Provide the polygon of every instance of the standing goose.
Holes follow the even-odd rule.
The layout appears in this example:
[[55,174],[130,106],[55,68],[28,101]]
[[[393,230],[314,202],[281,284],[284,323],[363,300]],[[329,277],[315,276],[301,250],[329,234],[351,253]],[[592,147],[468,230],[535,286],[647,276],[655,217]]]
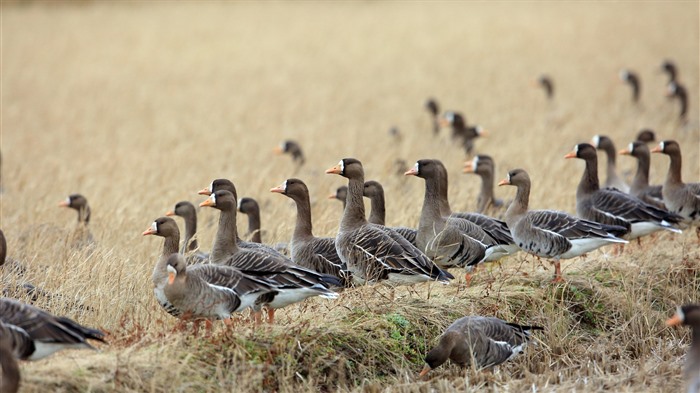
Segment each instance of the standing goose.
[[673,83],[671,82],[676,82],[678,73],[676,65],[670,60],[664,60],[661,65],[661,71],[667,74],[668,76],[668,84]]
[[[385,204],[384,191],[382,185],[376,181],[367,181],[364,183],[363,196],[369,198],[371,202],[371,209],[368,221],[370,223],[385,226]],[[417,230],[406,227],[390,227],[415,246],[416,244],[416,240]]]
[[487,133],[480,125],[472,126],[468,126],[464,117],[461,113],[451,111],[447,111],[441,119],[441,125],[446,126],[450,126],[452,130],[452,134],[451,135],[453,140],[457,140],[461,142],[467,156],[471,155],[474,145],[474,140],[479,137],[486,137]]
[[476,173],[481,179],[481,189],[477,199],[477,212],[482,213],[491,212],[500,209],[504,206],[503,201],[494,197],[494,180],[495,166],[491,157],[487,155],[476,155],[472,160],[466,162],[463,173]]
[[314,236],[312,230],[311,209],[308,189],[304,182],[298,179],[288,179],[281,185],[270,190],[275,193],[279,193],[290,198],[295,202],[297,210],[297,216],[291,242],[291,258],[297,264],[323,274],[328,274],[336,277],[343,282],[343,286],[347,287],[352,284],[347,267],[341,260],[337,253],[335,246],[335,238],[319,238]]
[[682,216],[684,221],[692,226],[696,226],[696,232],[700,240],[700,183],[683,183],[681,173],[682,159],[680,146],[676,141],[670,140],[661,141],[658,146],[651,150],[654,153],[660,153],[668,155],[670,159],[669,170],[665,181],[662,187],[662,193],[664,202],[667,208],[672,212]]
[[211,261],[218,264],[232,266],[240,270],[244,274],[264,279],[272,285],[277,293],[267,302],[269,323],[273,323],[275,309],[281,308],[313,296],[319,296],[330,299],[335,299],[339,295],[328,288],[332,286],[341,286],[342,284],[338,278],[328,275],[320,274],[314,271],[301,267],[282,255],[261,249],[243,249],[238,247],[236,237],[236,210],[237,204],[235,198],[231,192],[220,189],[199,205],[213,207],[220,211],[220,218],[216,238],[211,253]]
[[678,82],[674,81],[675,82],[670,82],[667,86],[667,97],[674,98],[678,99],[680,106],[679,119],[685,122],[688,109],[688,96],[686,88]]
[[478,316],[467,316],[458,319],[446,329],[439,339],[439,344],[429,352],[425,359],[425,365],[419,376],[422,377],[432,370],[445,363],[448,359],[463,367],[471,365],[478,369],[488,369],[503,363],[524,352],[526,345],[531,340],[531,330],[544,330],[540,326],[523,326],[512,323],[508,323],[498,318]]
[[429,113],[431,117],[433,128],[433,134],[436,135],[438,134],[440,129],[439,116],[440,111],[439,106],[436,100],[432,98],[430,98],[425,102],[424,106]]
[[555,271],[553,282],[562,282],[560,260],[579,256],[603,246],[613,243],[628,243],[617,237],[626,233],[628,228],[617,226],[607,225],[574,217],[564,212],[549,210],[528,210],[531,182],[528,173],[521,169],[516,169],[509,172],[507,178],[500,181],[498,185],[512,185],[517,187],[516,196],[506,212],[506,221],[516,244],[526,252],[541,257],[554,259]]
[[94,244],[94,239],[88,228],[91,214],[91,210],[86,198],[80,194],[71,194],[63,201],[59,202],[59,207],[67,207],[76,210],[78,215],[78,227],[75,233],[74,232],[75,245],[79,247]]
[[661,185],[649,186],[650,151],[646,143],[640,141],[636,141],[629,144],[628,148],[620,151],[619,154],[624,155],[629,155],[637,159],[637,169],[632,183],[630,189],[629,194],[641,200],[646,203],[662,209],[666,209],[663,201]]
[[253,243],[262,243],[261,236],[261,229],[260,210],[257,201],[252,198],[245,197],[238,200],[238,211],[248,216],[248,233],[245,235],[250,238]]
[[13,335],[19,335],[24,337],[22,331],[33,341],[33,349],[28,344],[19,351],[21,354],[20,359],[29,360],[35,360],[43,358],[63,349],[79,349],[83,348],[94,349],[87,341],[88,339],[104,342],[104,333],[98,330],[85,327],[66,317],[57,317],[36,307],[8,298],[0,298],[0,322],[14,331]]
[[173,210],[166,212],[166,216],[178,216],[184,219],[185,227],[185,238],[180,249],[181,254],[191,253],[187,258],[188,263],[197,263],[206,262],[210,255],[199,250],[198,242],[196,237],[197,227],[197,216],[196,209],[193,204],[188,201],[181,201],[176,204]]
[[608,187],[615,188],[623,192],[628,193],[629,191],[629,186],[617,175],[616,164],[616,156],[617,152],[613,142],[609,137],[602,135],[595,135],[592,139],[592,144],[596,149],[605,151],[607,158],[606,179],[604,187]]
[[591,144],[583,143],[575,146],[573,151],[567,154],[565,158],[578,158],[585,161],[585,169],[576,193],[576,205],[577,215],[582,218],[610,225],[622,226],[628,229],[627,239],[635,239],[660,230],[666,230],[678,233],[682,232],[674,226],[681,220],[680,216],[655,207],[627,194],[615,189],[601,189],[598,182],[597,169],[597,157],[595,148]]
[[554,84],[551,78],[547,75],[541,75],[537,80],[535,83],[544,89],[545,92],[548,99],[551,100],[554,98]]
[[336,192],[329,195],[327,199],[336,199],[342,202],[344,210],[346,207],[347,199],[348,187],[346,186],[341,186],[336,189]]
[[347,202],[336,239],[336,249],[341,259],[352,273],[355,280],[359,282],[370,282],[387,281],[392,284],[407,284],[436,280],[447,284],[453,276],[441,270],[423,253],[395,231],[389,228],[367,222],[363,204],[364,174],[361,162],[353,158],[345,158],[335,166],[326,170],[326,174],[336,174],[348,178],[348,193]]
[[629,70],[624,69],[619,72],[619,77],[622,82],[629,84],[632,90],[632,99],[635,103],[639,101],[640,94],[641,90],[641,84],[639,76],[635,73]]
[[640,130],[636,137],[636,141],[639,141],[645,143],[651,143],[656,141],[656,137],[654,131],[650,129],[643,129],[641,130]]
[[687,382],[687,392],[695,393],[700,392],[700,305],[690,304],[677,308],[676,314],[665,322],[667,326],[674,326],[683,325],[690,326],[692,330],[691,344],[686,357],[684,375]]
[[285,140],[278,146],[273,150],[277,154],[290,154],[294,163],[299,167],[305,163],[305,158],[302,150],[299,143],[293,140]]

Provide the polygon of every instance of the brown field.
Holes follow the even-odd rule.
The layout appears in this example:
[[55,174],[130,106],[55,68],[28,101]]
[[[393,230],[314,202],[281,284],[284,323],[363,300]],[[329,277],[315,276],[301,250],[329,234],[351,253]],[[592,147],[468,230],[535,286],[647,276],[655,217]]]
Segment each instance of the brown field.
[[[433,139],[423,101],[434,95],[445,109],[463,110],[469,121],[486,126],[491,136],[477,142],[476,151],[494,156],[499,180],[510,168],[525,167],[533,180],[532,207],[575,211],[575,189],[583,169],[582,161],[562,159],[573,146],[599,133],[611,136],[620,150],[644,127],[654,128],[662,139],[678,139],[684,152],[684,181],[700,181],[698,1],[691,2],[549,3],[366,2],[356,3],[105,2],[4,4],[2,8],[2,160],[1,227],[8,238],[9,256],[28,266],[24,277],[0,270],[5,286],[25,280],[88,306],[81,309],[62,301],[38,305],[108,331],[110,345],[92,351],[65,351],[42,361],[22,364],[23,392],[403,391],[434,392],[474,389],[489,391],[681,391],[683,359],[690,338],[687,329],[667,329],[663,323],[678,303],[698,302],[700,254],[693,230],[629,245],[620,257],[605,249],[563,263],[566,285],[550,285],[551,265],[520,254],[480,272],[468,289],[462,277],[446,287],[426,284],[397,290],[393,303],[385,286],[347,290],[337,301],[311,300],[279,312],[276,326],[225,328],[220,322],[211,338],[171,332],[177,321],[161,310],[153,296],[150,275],[163,243],[140,233],[179,200],[202,201],[196,192],[220,176],[234,180],[240,196],[252,196],[261,203],[265,242],[288,241],[296,214],[290,200],[267,191],[293,175],[309,184],[316,235],[334,236],[341,213],[340,203],[324,198],[345,180],[322,172],[346,156],[363,160],[367,179],[378,179],[386,188],[388,225],[417,225],[423,194],[424,181],[394,174],[394,159],[440,158],[450,170],[452,207],[460,212],[475,209],[478,178],[461,174],[464,152],[450,143],[446,131]],[[423,357],[441,330],[458,316],[480,314],[546,327],[526,354],[488,374],[446,365],[432,372],[426,381],[417,380]],[[69,237],[75,226],[75,212],[55,207],[69,193],[83,193],[92,204],[91,230],[98,243],[92,250],[71,248]],[[664,97],[665,77],[656,71],[663,58],[674,58],[691,98],[688,124],[676,121],[677,106]],[[297,174],[288,156],[274,156],[271,149],[285,138],[300,140],[308,161]],[[624,66],[637,71],[642,79],[642,105],[632,105],[629,89],[618,82],[617,71]],[[199,211],[201,248],[210,249],[218,215],[211,209]],[[553,105],[529,82],[543,72],[553,75],[558,93]],[[669,158],[653,155],[651,179],[654,184],[664,180]],[[621,156],[617,166],[629,177],[637,163]],[[402,129],[403,143],[393,143],[386,132],[392,125]],[[512,199],[514,188],[499,188],[497,196]]]

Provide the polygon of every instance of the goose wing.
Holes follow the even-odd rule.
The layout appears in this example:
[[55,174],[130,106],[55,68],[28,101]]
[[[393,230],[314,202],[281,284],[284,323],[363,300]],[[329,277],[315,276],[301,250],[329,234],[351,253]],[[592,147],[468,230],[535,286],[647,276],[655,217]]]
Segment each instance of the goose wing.
[[645,203],[638,199],[615,189],[601,189],[592,196],[592,217],[595,221],[618,226],[621,219],[631,223],[642,222],[652,222],[661,223],[663,220],[670,224],[676,224],[681,221],[681,217],[669,212]]
[[504,245],[513,244],[514,242],[507,224],[503,221],[478,213],[454,213],[450,216],[465,219],[477,225],[499,244]]
[[25,330],[13,325],[4,323],[0,321],[0,341],[5,341],[9,347],[9,349],[16,358],[25,360],[28,359],[35,350],[35,346],[33,341],[29,336]]
[[207,265],[197,265],[187,268],[187,275],[196,275],[203,279],[206,283],[230,289],[240,296],[256,293],[273,291],[273,286],[265,280],[244,274],[239,270],[233,267],[221,265],[205,264]]

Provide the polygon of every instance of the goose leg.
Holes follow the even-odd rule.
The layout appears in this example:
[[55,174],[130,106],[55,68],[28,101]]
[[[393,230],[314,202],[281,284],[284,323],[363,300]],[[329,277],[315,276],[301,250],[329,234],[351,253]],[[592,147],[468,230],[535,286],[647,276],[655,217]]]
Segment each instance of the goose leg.
[[254,311],[253,314],[254,324],[257,326],[261,324],[262,322],[262,312],[260,311]]
[[698,243],[700,243],[700,226],[696,227],[696,232]]
[[268,316],[268,323],[270,324],[274,324],[274,319],[275,309],[271,308],[268,308],[267,312]]
[[555,273],[554,278],[552,281],[552,283],[559,283],[564,282],[564,280],[562,276],[560,264],[560,261],[556,261],[554,262],[555,268]]

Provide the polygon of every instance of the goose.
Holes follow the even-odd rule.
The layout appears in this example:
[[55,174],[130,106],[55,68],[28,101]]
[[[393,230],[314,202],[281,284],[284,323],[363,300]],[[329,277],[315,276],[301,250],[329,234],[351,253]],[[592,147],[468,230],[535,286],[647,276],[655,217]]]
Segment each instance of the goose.
[[541,75],[537,80],[535,83],[536,84],[543,88],[545,92],[548,99],[551,100],[554,98],[554,85],[553,81],[550,76],[546,75]]
[[348,187],[346,186],[341,186],[336,189],[336,192],[329,195],[327,199],[336,199],[342,202],[343,206],[344,210],[346,206],[347,195],[348,191]]
[[[371,208],[370,215],[367,222],[384,226],[385,224],[385,202],[383,185],[376,181],[367,181],[364,183],[363,196],[371,200]],[[416,240],[417,230],[406,227],[390,227],[415,246],[416,244]]]
[[[2,372],[2,377],[0,380],[0,393],[16,393],[19,389],[21,376],[19,366],[16,359],[16,356],[13,352],[16,343],[9,334],[8,329],[1,321],[0,324],[0,369]],[[31,343],[31,341],[25,333],[21,340],[22,343]]]
[[88,228],[89,220],[90,222],[91,211],[87,200],[82,194],[72,194],[62,201],[57,206],[70,208],[76,210],[78,215],[78,227],[73,235],[75,241],[74,245],[80,247],[94,244],[94,239]]
[[63,349],[96,349],[86,340],[94,340],[105,343],[104,338],[104,333],[98,330],[85,327],[66,317],[57,317],[37,307],[8,298],[0,298],[0,322],[13,331],[13,335],[21,335],[26,334],[33,343],[33,348],[24,346],[19,352],[19,358],[25,360],[36,360],[41,359]]
[[7,245],[6,240],[4,234],[2,230],[0,230],[0,266],[2,266],[6,263]]
[[268,302],[268,321],[273,324],[275,310],[304,300],[309,297],[318,296],[329,299],[336,299],[339,295],[330,289],[331,286],[340,287],[343,283],[336,277],[318,273],[298,265],[282,255],[261,249],[244,249],[238,247],[236,237],[236,200],[233,194],[226,190],[219,190],[209,196],[200,206],[212,207],[220,211],[219,225],[215,241],[212,247],[210,259],[212,263],[236,267],[243,273],[252,276],[262,278],[271,283],[277,293]]
[[656,141],[656,137],[654,131],[650,129],[643,129],[641,130],[640,130],[636,137],[636,141],[639,141],[645,143],[652,143]]
[[635,103],[639,101],[639,98],[641,90],[641,82],[639,77],[636,73],[626,69],[624,69],[619,72],[619,77],[622,82],[629,84],[632,90],[632,99]]
[[667,97],[678,99],[680,106],[679,119],[685,122],[688,109],[688,96],[686,88],[678,82],[674,81],[675,82],[670,82],[667,86]]
[[622,155],[629,155],[637,159],[637,169],[629,191],[629,194],[641,200],[646,203],[662,209],[666,208],[663,202],[662,189],[661,185],[650,186],[648,181],[650,164],[650,151],[646,143],[638,140],[629,144],[628,148],[618,151]]
[[438,102],[433,98],[429,98],[424,105],[425,108],[430,114],[433,127],[433,134],[436,135],[439,133],[440,129],[439,116],[440,110]]
[[438,281],[447,284],[452,277],[449,273],[441,270],[423,253],[395,231],[380,225],[368,223],[365,216],[363,199],[364,175],[362,163],[355,158],[345,158],[333,167],[326,170],[326,174],[335,174],[348,178],[348,188],[347,205],[343,214],[335,244],[338,255],[352,273],[355,281],[362,283],[370,283],[384,281],[393,285],[409,284],[427,281]]
[[531,339],[532,330],[544,330],[538,326],[524,326],[513,323],[508,323],[498,318],[479,316],[466,316],[458,319],[450,325],[440,337],[437,346],[430,350],[425,358],[425,366],[418,376],[423,377],[432,370],[445,363],[448,359],[462,367],[471,365],[478,369],[488,369],[501,364],[524,352],[526,345]]
[[209,254],[200,251],[196,236],[197,228],[197,216],[196,209],[193,204],[188,201],[181,201],[176,204],[173,210],[167,211],[165,215],[169,217],[178,216],[184,219],[185,227],[185,238],[179,252],[182,254],[190,253],[187,257],[188,264],[207,262],[209,258]]
[[320,238],[314,236],[312,230],[311,210],[308,187],[301,179],[292,178],[286,180],[279,186],[271,189],[270,192],[279,193],[290,198],[295,202],[297,210],[297,216],[291,242],[291,258],[296,263],[304,267],[323,274],[328,274],[336,277],[343,282],[344,287],[350,286],[352,281],[346,265],[339,257],[335,247],[335,238]]
[[504,204],[502,200],[494,197],[494,180],[495,166],[491,157],[487,155],[476,155],[472,160],[466,162],[463,172],[477,174],[481,179],[481,189],[477,199],[477,212],[480,213],[492,212],[503,208]]
[[608,225],[574,217],[564,212],[549,210],[528,210],[531,181],[526,171],[522,169],[515,169],[508,172],[507,178],[500,181],[499,186],[508,185],[517,186],[516,196],[506,212],[506,221],[515,242],[525,252],[541,257],[554,259],[555,271],[553,282],[564,282],[561,272],[560,259],[567,259],[582,255],[603,246],[615,243],[627,244],[627,241],[618,237],[628,232],[626,227]]
[[599,186],[597,172],[597,157],[595,148],[591,144],[583,143],[575,146],[572,152],[568,153],[565,158],[578,158],[585,161],[585,169],[576,193],[576,205],[577,215],[582,218],[610,225],[624,226],[629,232],[625,238],[631,240],[647,235],[660,230],[666,230],[677,233],[682,232],[676,226],[682,218],[677,215],[655,207],[616,189],[606,188],[602,190]]
[[285,140],[278,146],[273,150],[277,154],[290,154],[294,163],[298,166],[302,166],[305,162],[305,158],[303,152],[299,143],[293,140]]
[[262,243],[261,236],[261,225],[259,205],[255,199],[248,197],[243,197],[238,202],[238,211],[248,216],[248,232],[245,236],[250,237],[252,243]]
[[460,141],[464,149],[467,156],[471,155],[474,145],[474,140],[479,137],[485,137],[489,134],[480,125],[472,126],[468,126],[464,117],[461,113],[447,110],[441,119],[441,126],[450,126],[452,130],[452,139],[455,140]]
[[682,159],[680,146],[676,141],[670,140],[664,140],[657,146],[650,151],[653,153],[660,153],[668,155],[670,159],[669,170],[662,188],[662,194],[665,205],[672,212],[681,216],[686,224],[697,227],[696,232],[700,240],[700,183],[683,183],[681,173]]
[[687,392],[691,392],[695,393],[700,392],[700,305],[693,304],[689,304],[677,308],[675,315],[666,321],[666,326],[674,326],[683,325],[690,326],[692,330],[691,344],[686,357],[685,364],[684,376],[687,382]]
[[607,157],[606,178],[604,185],[604,187],[615,188],[623,192],[628,193],[629,191],[629,186],[617,175],[616,164],[616,150],[614,144],[610,138],[604,135],[595,135],[592,139],[591,143],[597,150],[601,150],[605,152]]
[[675,63],[670,60],[664,60],[661,65],[660,67],[662,72],[666,73],[668,76],[668,83],[676,82],[678,73]]

